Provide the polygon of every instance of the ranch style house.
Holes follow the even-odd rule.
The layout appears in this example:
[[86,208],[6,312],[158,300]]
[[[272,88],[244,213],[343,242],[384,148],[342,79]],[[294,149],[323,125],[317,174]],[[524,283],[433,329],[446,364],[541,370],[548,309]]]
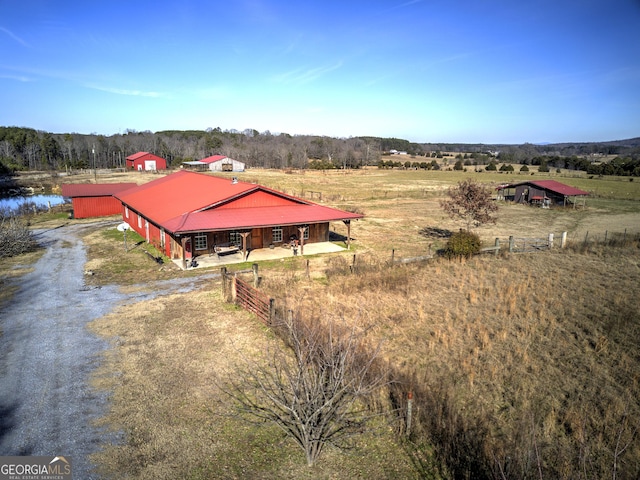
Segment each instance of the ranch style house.
[[245,257],[247,252],[254,249],[271,248],[293,241],[299,242],[302,249],[304,244],[329,241],[329,222],[342,221],[347,225],[347,242],[349,246],[351,221],[361,219],[363,215],[320,205],[256,184],[218,177],[207,174],[183,170],[113,195],[121,202],[123,219],[130,227],[173,260],[181,260],[186,267],[188,260],[200,255],[220,253],[229,249],[242,250]]

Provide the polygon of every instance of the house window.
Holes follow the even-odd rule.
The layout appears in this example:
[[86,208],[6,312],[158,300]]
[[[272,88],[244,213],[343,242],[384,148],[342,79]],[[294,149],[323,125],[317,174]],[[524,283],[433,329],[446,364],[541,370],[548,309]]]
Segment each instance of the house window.
[[239,232],[229,232],[229,243],[236,246],[241,247],[242,243],[242,238]]
[[207,235],[204,233],[200,233],[196,235],[195,236],[195,249],[198,250],[206,250],[207,248]]
[[165,247],[165,233],[164,229],[161,229],[160,232],[160,245],[163,250]]
[[127,206],[125,206],[125,216],[128,220],[129,216],[129,211]]
[[142,228],[142,218],[139,214],[138,217],[138,228]]
[[303,238],[304,240],[308,240],[309,238],[309,226],[307,225],[304,226]]
[[274,227],[272,230],[272,242],[282,242],[283,238],[283,231],[282,227]]

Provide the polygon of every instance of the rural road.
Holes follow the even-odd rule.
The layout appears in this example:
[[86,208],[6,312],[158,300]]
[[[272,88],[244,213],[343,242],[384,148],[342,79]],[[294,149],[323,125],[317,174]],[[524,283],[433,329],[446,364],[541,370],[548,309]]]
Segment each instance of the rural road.
[[69,225],[54,229],[35,232],[38,242],[47,248],[46,253],[34,266],[34,270],[19,279],[19,289],[11,303],[0,310],[0,455],[49,456],[61,455],[72,460],[73,478],[84,479],[98,478],[88,457],[99,449],[101,444],[120,441],[120,435],[95,427],[93,422],[107,411],[108,394],[93,390],[89,385],[90,375],[98,365],[101,353],[110,346],[107,342],[91,333],[86,327],[88,323],[108,313],[118,305],[147,300],[153,297],[178,291],[188,291],[196,287],[200,280],[215,276],[211,275],[157,284],[148,293],[124,294],[115,286],[88,289],[84,284],[85,249],[78,235],[83,229],[100,227],[114,222],[102,222],[90,224]]

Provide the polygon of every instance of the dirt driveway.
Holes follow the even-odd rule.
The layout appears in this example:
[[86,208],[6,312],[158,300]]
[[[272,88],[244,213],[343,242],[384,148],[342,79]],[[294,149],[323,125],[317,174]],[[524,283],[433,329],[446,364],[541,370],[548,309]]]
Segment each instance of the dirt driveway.
[[178,290],[190,291],[213,274],[155,285],[150,289],[137,290],[135,294],[122,294],[117,286],[87,288],[84,283],[85,250],[78,234],[84,229],[100,227],[102,223],[67,226],[35,233],[38,241],[47,247],[46,253],[34,266],[34,271],[21,277],[18,291],[12,302],[0,311],[0,451],[0,455],[63,455],[72,459],[74,478],[83,479],[97,478],[88,459],[103,443],[119,442],[119,435],[96,428],[93,422],[107,410],[108,400],[106,394],[94,391],[89,385],[89,378],[109,344],[89,332],[85,327],[89,322],[106,314],[118,305],[141,301]]

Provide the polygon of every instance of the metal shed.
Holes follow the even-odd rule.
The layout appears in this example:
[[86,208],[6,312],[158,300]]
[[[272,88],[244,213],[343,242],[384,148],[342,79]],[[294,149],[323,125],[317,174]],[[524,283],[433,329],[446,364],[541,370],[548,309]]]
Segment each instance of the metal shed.
[[120,201],[113,197],[114,194],[136,187],[136,183],[116,183],[112,184],[62,184],[62,196],[70,198],[72,203],[74,218],[89,218],[113,215],[121,213],[122,209]]

